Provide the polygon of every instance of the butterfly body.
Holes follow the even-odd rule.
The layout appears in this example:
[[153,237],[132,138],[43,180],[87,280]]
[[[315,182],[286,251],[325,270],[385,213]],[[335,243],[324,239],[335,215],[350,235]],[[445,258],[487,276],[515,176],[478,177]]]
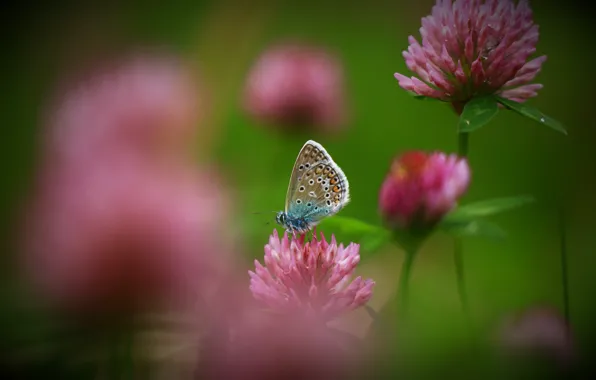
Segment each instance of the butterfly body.
[[286,197],[285,211],[278,212],[276,216],[276,222],[284,227],[288,232],[301,234],[311,230],[324,218],[336,214],[350,201],[349,190],[349,184],[344,173],[321,145],[313,140],[309,140],[303,146],[294,165]]

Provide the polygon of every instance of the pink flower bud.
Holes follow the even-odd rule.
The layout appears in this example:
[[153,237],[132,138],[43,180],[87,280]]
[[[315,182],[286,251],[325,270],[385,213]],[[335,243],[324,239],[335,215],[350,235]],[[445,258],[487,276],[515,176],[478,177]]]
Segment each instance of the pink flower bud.
[[456,156],[437,153],[428,154],[423,152],[413,151],[404,154],[394,160],[390,171],[381,187],[379,199],[380,211],[385,220],[392,226],[399,228],[405,228],[415,225],[429,226],[439,221],[442,217],[456,206],[458,199],[466,192],[470,178],[470,173],[467,161]]
[[345,122],[344,85],[343,69],[340,60],[324,49],[303,44],[284,44],[272,47],[263,53],[254,66],[248,76],[243,103],[247,112],[261,122],[278,125],[285,128],[319,128],[330,131],[339,129]]

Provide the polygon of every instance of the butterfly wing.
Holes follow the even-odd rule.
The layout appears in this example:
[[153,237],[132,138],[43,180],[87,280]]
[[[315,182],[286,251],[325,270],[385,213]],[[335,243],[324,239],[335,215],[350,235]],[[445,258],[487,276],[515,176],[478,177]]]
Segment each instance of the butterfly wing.
[[291,206],[298,204],[294,201],[301,198],[301,195],[298,190],[303,182],[302,180],[305,179],[305,172],[310,170],[314,164],[325,161],[326,156],[318,149],[319,144],[309,139],[302,147],[295,162],[292,172],[286,196],[285,211],[288,212]]
[[286,198],[286,212],[294,218],[304,218],[314,223],[327,216],[333,215],[340,211],[350,200],[349,191],[349,184],[345,175],[341,169],[322,146],[313,140],[308,140],[302,148],[294,165]]

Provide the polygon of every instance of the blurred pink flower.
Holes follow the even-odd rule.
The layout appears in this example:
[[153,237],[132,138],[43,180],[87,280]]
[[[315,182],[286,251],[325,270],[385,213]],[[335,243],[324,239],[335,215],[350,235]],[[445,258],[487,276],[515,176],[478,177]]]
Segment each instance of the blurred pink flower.
[[287,314],[301,313],[326,320],[330,320],[346,312],[364,305],[370,300],[375,282],[358,277],[350,283],[350,279],[360,259],[358,244],[351,243],[346,247],[337,244],[334,236],[327,242],[322,233],[319,241],[314,233],[311,242],[304,242],[304,236],[290,239],[287,233],[280,239],[276,230],[274,230],[265,249],[264,267],[255,259],[255,272],[249,271],[251,279],[250,289],[254,297],[275,311]]
[[537,91],[543,87],[539,84],[529,84],[539,72],[547,56],[543,56],[527,61],[535,51],[539,35],[538,26],[533,23],[532,13],[527,0],[520,0],[517,5],[510,0],[438,0],[432,10],[431,15],[423,18],[420,30],[422,45],[412,36],[409,37],[409,49],[403,53],[408,68],[418,76],[409,78],[396,72],[395,76],[402,88],[417,94],[453,103],[458,108],[474,96],[494,93],[518,102],[522,102],[537,95]]
[[204,102],[198,92],[196,79],[191,73],[190,67],[173,57],[162,55],[136,55],[131,58],[112,62],[104,68],[95,70],[81,80],[73,80],[65,85],[65,89],[54,101],[47,113],[44,148],[47,153],[43,159],[71,165],[81,163],[84,167],[89,160],[102,160],[106,155],[131,154],[141,155],[143,159],[154,156],[164,157],[162,153],[167,153],[167,159],[188,154],[198,135],[199,120],[204,110],[200,109]]
[[64,168],[42,172],[43,177],[26,215],[24,264],[29,280],[44,301],[64,309],[94,313],[125,309],[135,310],[147,307],[164,306],[191,301],[197,302],[201,284],[225,269],[230,239],[226,239],[228,202],[225,191],[213,174],[184,167],[161,170],[155,167],[122,160],[116,164],[101,162],[84,172]]
[[204,342],[200,356],[197,377],[204,380],[219,379],[252,380],[273,379],[306,379],[313,380],[342,379],[354,374],[362,360],[362,354],[357,355],[344,348],[330,329],[314,320],[305,318],[300,315],[274,315],[252,309],[247,309],[231,318],[217,320],[216,327]]
[[301,44],[292,43],[273,46],[263,53],[248,75],[243,102],[245,110],[257,120],[287,128],[319,128],[330,131],[339,129],[345,122],[346,112],[344,101],[344,81],[343,70],[340,60],[322,48]]
[[394,227],[406,228],[418,223],[425,225],[431,225],[439,220],[456,206],[458,199],[466,192],[470,179],[470,171],[466,160],[455,155],[448,155],[438,152],[430,154],[418,151],[411,151],[403,154],[394,160],[390,171],[381,187],[379,199],[380,211],[385,220]]
[[540,355],[553,359],[562,364],[570,364],[574,356],[574,344],[568,322],[557,310],[551,307],[532,307],[517,313],[506,317],[501,324],[496,336],[497,344],[509,354]]

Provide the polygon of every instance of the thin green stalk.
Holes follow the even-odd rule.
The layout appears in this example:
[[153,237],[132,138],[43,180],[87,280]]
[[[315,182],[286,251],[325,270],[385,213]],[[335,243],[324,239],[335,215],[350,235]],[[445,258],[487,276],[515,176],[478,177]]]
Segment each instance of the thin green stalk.
[[459,156],[463,157],[467,157],[468,153],[469,143],[469,133],[458,133],[458,152]]
[[[463,244],[461,238],[456,237],[454,241],[454,262],[456,271],[456,275],[458,292],[463,312],[468,316],[469,316],[468,300],[466,290],[463,256]],[[458,154],[462,157],[467,157],[469,146],[469,133],[458,133]]]
[[401,269],[400,276],[400,280],[398,292],[398,298],[399,308],[398,312],[402,317],[407,315],[408,306],[409,286],[411,271],[413,265],[415,253],[414,251],[405,250],[404,259]]
[[561,267],[561,277],[563,293],[564,310],[564,314],[566,322],[570,323],[569,298],[568,268],[567,258],[566,239],[566,223],[564,210],[563,206],[559,206],[558,214],[559,224],[560,245]]
[[134,330],[130,329],[130,330],[125,331],[123,339],[123,349],[125,350],[124,355],[123,372],[126,379],[134,379]]
[[463,246],[461,238],[455,238],[454,245],[454,261],[456,272],[457,283],[458,293],[463,311],[467,316],[469,313],[468,303],[466,289],[464,272],[463,253]]
[[121,379],[120,363],[120,359],[119,340],[117,339],[117,335],[111,335],[108,337],[112,339],[106,339],[105,345],[106,343],[107,365],[107,370],[108,378],[118,380],[116,379]]
[[131,330],[119,330],[110,332],[111,339],[108,339],[107,343],[108,367],[109,379],[130,379],[134,378],[133,338],[134,336]]

